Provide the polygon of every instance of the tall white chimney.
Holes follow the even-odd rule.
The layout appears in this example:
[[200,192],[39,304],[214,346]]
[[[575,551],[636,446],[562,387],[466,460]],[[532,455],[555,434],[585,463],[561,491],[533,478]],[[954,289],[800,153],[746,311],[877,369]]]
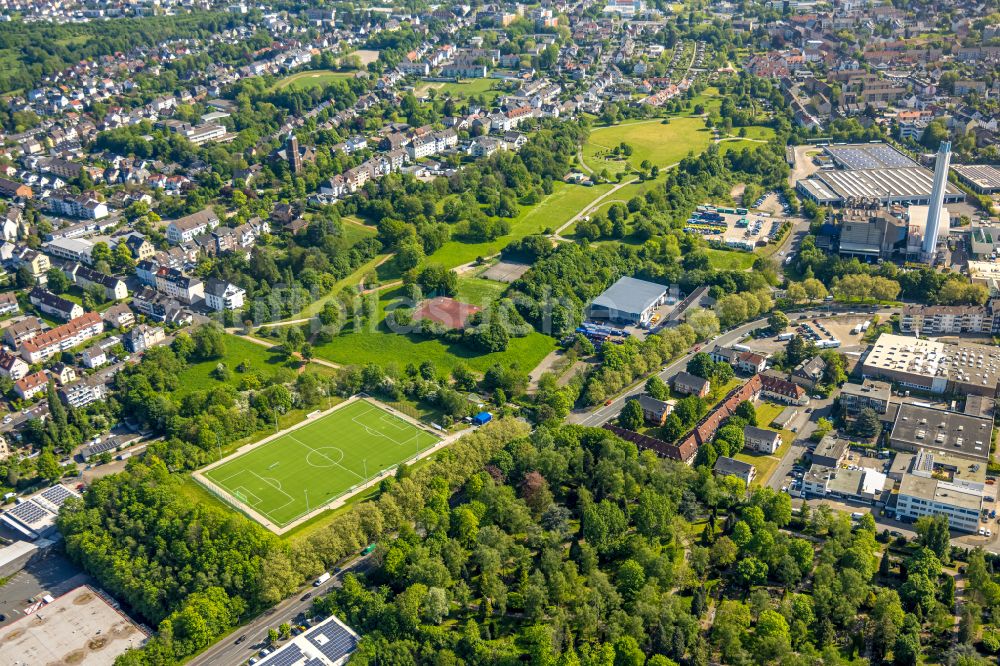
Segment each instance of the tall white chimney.
[[947,185],[951,153],[951,142],[942,140],[936,157],[932,193],[931,193],[922,249],[924,255],[932,261],[936,250],[944,196]]

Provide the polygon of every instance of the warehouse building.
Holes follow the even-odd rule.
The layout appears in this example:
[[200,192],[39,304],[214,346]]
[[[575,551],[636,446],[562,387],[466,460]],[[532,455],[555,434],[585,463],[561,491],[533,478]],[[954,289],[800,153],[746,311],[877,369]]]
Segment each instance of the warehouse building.
[[955,172],[961,182],[980,194],[989,195],[1000,193],[1000,170],[991,165],[952,165],[951,169]]
[[64,595],[54,598],[47,594],[31,606],[25,615],[0,629],[0,664],[76,664],[82,666],[112,666],[118,657],[127,651],[140,648],[148,639],[146,631],[124,614],[116,602],[101,591],[85,585],[71,590]]
[[[838,170],[822,170],[808,178],[798,181],[796,188],[799,193],[821,205],[844,205],[877,203],[883,206],[896,204],[909,205],[929,205],[933,186],[933,174],[887,144],[874,143],[870,144],[852,144],[826,147],[825,152]],[[965,193],[952,185],[948,185],[945,192],[944,204],[965,201]]]
[[666,301],[667,287],[654,283],[625,276],[621,278],[593,301],[589,309],[590,318],[603,319],[641,326],[648,325],[656,308]]
[[902,403],[899,408],[889,439],[890,447],[897,450],[916,452],[920,450],[937,451],[984,464],[988,459],[993,426],[993,419],[928,406],[924,404]]
[[880,336],[864,358],[861,371],[866,378],[887,380],[904,386],[937,394],[950,393],[962,395],[981,395],[991,397],[997,395],[997,385],[1000,378],[1000,348],[963,342],[958,344],[947,344],[937,341],[885,333]]

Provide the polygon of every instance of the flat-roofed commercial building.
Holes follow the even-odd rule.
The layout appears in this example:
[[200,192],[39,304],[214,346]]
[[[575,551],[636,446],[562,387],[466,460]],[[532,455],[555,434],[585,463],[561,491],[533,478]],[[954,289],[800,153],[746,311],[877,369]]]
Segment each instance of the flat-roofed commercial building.
[[589,310],[591,317],[639,325],[647,325],[651,319],[654,309],[665,302],[668,288],[662,285],[625,276],[621,278],[591,303]]
[[988,226],[976,226],[971,228],[969,235],[969,253],[972,258],[979,260],[989,260],[996,259],[1000,254],[1000,227]]
[[995,297],[1000,295],[1000,263],[993,261],[986,261],[968,260],[967,265],[970,278],[973,284],[981,284],[987,288],[991,297]]
[[975,533],[979,527],[979,519],[983,498],[982,492],[927,476],[912,474],[904,474],[900,486],[897,498],[896,513],[898,518],[915,520],[924,516],[944,515],[948,518],[949,526],[953,529]]
[[803,478],[803,493],[808,496],[824,497],[828,496],[853,501],[872,503],[881,499],[887,484],[887,476],[881,472],[871,469],[846,469],[813,464]]
[[983,464],[988,461],[993,425],[992,419],[910,403],[901,404],[890,437],[890,446],[897,450],[916,452],[922,449],[943,452]]
[[[799,193],[819,204],[839,205],[852,202],[877,202],[884,206],[896,204],[909,205],[929,205],[933,186],[933,173],[922,167],[897,168],[843,171],[839,170],[821,171],[809,178],[798,181],[795,187]],[[966,198],[964,193],[952,184],[946,187],[944,204],[963,202]]]
[[880,336],[864,358],[862,370],[864,377],[887,380],[909,387],[937,394],[947,393],[995,396],[1000,375],[1000,348],[970,343],[946,344],[941,342],[885,333]]
[[112,666],[117,658],[128,650],[140,648],[148,638],[147,633],[128,617],[103,593],[89,586],[80,586],[55,599],[47,594],[33,607],[34,611],[0,628],[0,664],[78,664],[82,666]]
[[980,194],[990,195],[1000,192],[1000,170],[991,165],[951,165],[951,169],[958,175],[959,180]]

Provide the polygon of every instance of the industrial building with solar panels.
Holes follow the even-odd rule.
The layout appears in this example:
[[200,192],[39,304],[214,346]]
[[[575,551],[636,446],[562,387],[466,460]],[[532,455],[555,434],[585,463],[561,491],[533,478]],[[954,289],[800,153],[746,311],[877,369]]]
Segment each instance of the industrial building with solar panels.
[[965,194],[948,181],[951,152],[950,142],[942,142],[935,158],[933,171],[928,170],[891,146],[881,143],[825,146],[824,151],[830,167],[797,182],[796,189],[804,197],[818,204],[840,208],[834,217],[838,223],[822,242],[825,247],[835,247],[842,256],[872,261],[886,260],[919,262],[933,265],[941,260],[951,228],[951,216],[945,205],[965,201]]
[[56,518],[60,508],[66,500],[72,497],[81,497],[78,493],[64,485],[55,485],[28,497],[22,498],[12,507],[0,514],[0,521],[20,534],[25,538],[31,540],[51,536],[56,530]]
[[336,617],[332,616],[292,639],[293,640],[257,662],[255,666],[340,666],[346,663],[357,647],[360,637]]
[[[824,151],[834,168],[821,170],[797,183],[795,188],[804,197],[820,205],[845,206],[869,205],[875,203],[883,206],[898,205],[930,205],[935,182],[934,173],[887,144],[874,143],[825,146]],[[945,181],[943,204],[963,202],[966,197],[962,191]]]

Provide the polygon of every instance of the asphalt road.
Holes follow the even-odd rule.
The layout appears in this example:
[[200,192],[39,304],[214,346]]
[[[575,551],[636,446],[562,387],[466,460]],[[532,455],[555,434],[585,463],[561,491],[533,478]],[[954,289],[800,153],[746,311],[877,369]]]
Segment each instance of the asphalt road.
[[[307,616],[314,598],[330,592],[333,588],[341,586],[343,576],[349,572],[364,572],[368,568],[371,555],[367,555],[356,559],[320,587],[310,585],[300,590],[294,595],[268,610],[248,624],[238,628],[229,635],[220,639],[210,648],[190,661],[189,666],[237,666],[257,655],[261,648],[267,647],[269,628],[276,628],[284,622],[293,623],[296,617]],[[242,636],[247,636],[240,644],[235,643]]]
[[[607,405],[603,405],[592,411],[573,412],[567,419],[569,423],[596,427],[602,425],[616,416],[620,412],[628,398],[636,393],[641,391],[646,379],[641,383],[626,391]],[[712,341],[705,343],[699,351],[709,352],[719,346],[728,346],[735,343],[751,330],[766,324],[766,318],[748,323],[718,336]],[[667,383],[675,375],[684,370],[688,362],[696,352],[692,350],[665,367],[657,375]]]
[[[610,404],[603,405],[591,410],[580,410],[570,414],[566,421],[572,424],[598,427],[611,420],[620,412],[628,398],[638,392],[642,392],[645,379],[634,385],[612,400]],[[742,325],[721,334],[701,347],[699,351],[709,352],[717,347],[725,347],[736,343],[752,330],[767,325],[767,319],[763,318]],[[693,349],[686,354],[664,367],[657,375],[667,383],[671,378],[679,372],[683,371],[687,363],[696,352]],[[826,315],[826,311],[813,310],[803,313],[810,319]],[[790,316],[794,323],[802,313],[792,313]],[[841,316],[850,310],[848,305],[836,316]],[[890,310],[879,311],[885,317]],[[860,308],[854,306],[856,312]]]

